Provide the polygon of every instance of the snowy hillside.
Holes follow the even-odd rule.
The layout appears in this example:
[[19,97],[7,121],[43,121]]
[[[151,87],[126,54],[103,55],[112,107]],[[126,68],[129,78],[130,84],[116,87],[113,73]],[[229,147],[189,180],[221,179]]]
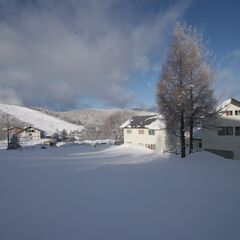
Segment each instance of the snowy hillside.
[[5,240],[37,240],[50,239],[64,240],[68,239],[99,240],[203,240],[235,240],[240,239],[239,219],[240,213],[240,193],[239,189],[240,175],[240,162],[221,158],[209,153],[196,153],[181,161],[179,156],[167,154],[157,154],[149,150],[135,147],[125,146],[106,148],[102,145],[97,147],[81,146],[61,147],[57,148],[14,151],[0,150],[0,201],[1,205],[0,212],[0,239]]
[[91,124],[100,125],[104,124],[104,123],[108,117],[116,113],[120,113],[126,115],[127,118],[132,117],[130,116],[147,115],[151,115],[156,113],[141,110],[121,109],[86,109],[76,110],[61,112],[57,112],[51,111],[47,109],[41,108],[32,108],[37,110],[53,116],[57,117],[66,121],[78,124],[81,123],[85,126]]
[[14,105],[0,104],[0,111],[5,112],[3,113],[9,114],[23,122],[24,122],[29,125],[40,129],[44,131],[46,134],[50,135],[57,131],[58,130],[60,131],[64,129],[68,131],[77,131],[75,130],[81,131],[83,128],[83,126],[76,125],[57,118],[32,109],[27,108]]

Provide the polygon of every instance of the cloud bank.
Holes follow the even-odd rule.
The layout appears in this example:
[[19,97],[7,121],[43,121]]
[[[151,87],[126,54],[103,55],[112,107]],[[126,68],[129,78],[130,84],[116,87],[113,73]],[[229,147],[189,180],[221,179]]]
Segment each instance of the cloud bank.
[[134,73],[148,72],[157,60],[153,57],[160,55],[165,46],[167,33],[175,20],[182,16],[188,5],[187,0],[168,5],[161,5],[156,1],[152,0],[148,1],[94,0],[67,1],[41,0],[30,1],[10,0],[0,0],[0,101],[3,102],[30,105],[46,106],[60,109],[73,108],[79,105],[84,98],[92,98],[101,103],[111,106],[124,107],[138,102],[134,92],[128,90],[127,85],[133,81],[137,81],[134,77]]

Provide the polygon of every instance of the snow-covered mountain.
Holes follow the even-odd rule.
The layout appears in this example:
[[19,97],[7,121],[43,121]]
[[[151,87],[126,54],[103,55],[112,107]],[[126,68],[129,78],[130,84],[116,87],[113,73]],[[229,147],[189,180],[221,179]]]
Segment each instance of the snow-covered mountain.
[[7,127],[6,115],[9,114],[9,118],[10,126],[17,126],[21,127],[28,126],[32,126],[40,129],[44,131],[49,135],[51,135],[58,130],[66,129],[67,131],[82,130],[84,125],[85,132],[82,132],[82,136],[83,140],[89,139],[91,140],[111,138],[114,139],[114,130],[118,129],[122,123],[133,116],[146,115],[151,115],[156,114],[150,111],[146,111],[139,109],[84,109],[61,112],[57,112],[49,110],[45,108],[35,107],[30,108],[4,104],[0,104],[0,139],[6,139],[6,133],[3,129]]
[[76,110],[61,112],[50,111],[50,110],[43,108],[32,108],[34,109],[42,112],[69,122],[77,124],[81,124],[85,126],[88,125],[101,125],[105,123],[106,119],[110,117],[112,115],[118,113],[125,115],[127,119],[133,116],[146,115],[151,115],[156,114],[156,113],[139,109],[116,109],[118,108],[112,109],[95,109],[93,108]]
[[74,124],[63,120],[53,116],[51,116],[42,112],[25,107],[18,106],[14,105],[0,104],[0,111],[6,114],[8,114],[21,121],[22,122],[24,122],[29,125],[40,129],[44,131],[47,135],[52,135],[54,132],[63,130],[64,129],[67,131],[81,131],[83,128],[83,126]]

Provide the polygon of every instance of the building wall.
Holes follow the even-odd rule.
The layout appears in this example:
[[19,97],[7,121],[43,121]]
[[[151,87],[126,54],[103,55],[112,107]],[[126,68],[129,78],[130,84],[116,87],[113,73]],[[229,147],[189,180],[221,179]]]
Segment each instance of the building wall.
[[23,128],[22,128],[14,127],[16,128],[11,128],[9,131],[9,136],[11,140],[11,137],[15,134],[17,134],[23,130]]
[[[217,120],[216,128],[215,128],[208,130],[203,130],[203,135],[202,139],[203,149],[217,153],[223,153],[227,151],[233,152],[233,155],[234,159],[240,159],[240,136],[236,136],[235,133],[235,127],[240,127],[240,115],[235,115],[235,111],[240,111],[240,107],[230,104],[229,106],[224,109],[224,111],[232,111],[234,115],[230,116],[231,115],[227,116],[226,113],[221,113],[218,122]],[[218,127],[233,127],[233,135],[226,135],[224,136],[218,135]]]
[[22,132],[19,134],[20,140],[29,139],[35,140],[40,139],[41,139],[41,131],[38,130],[34,128],[28,128],[26,129]]
[[[151,148],[151,145],[155,145],[155,150],[161,152],[172,150],[171,148],[172,148],[171,144],[169,141],[169,139],[166,134],[166,130],[164,129],[159,130],[155,130],[155,135],[149,135],[149,129],[135,129],[130,128],[122,130],[124,131],[124,143],[127,144],[137,144],[141,146]],[[139,130],[144,132],[142,133],[144,134],[139,134]],[[128,133],[128,130],[132,131],[130,132],[132,133]]]

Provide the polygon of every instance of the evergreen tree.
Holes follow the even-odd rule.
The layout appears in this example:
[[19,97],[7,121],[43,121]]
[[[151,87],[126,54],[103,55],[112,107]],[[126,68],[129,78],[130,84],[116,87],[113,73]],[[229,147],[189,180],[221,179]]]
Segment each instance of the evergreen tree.
[[13,134],[10,139],[9,145],[8,148],[10,150],[15,149],[19,149],[21,147],[19,139],[20,138],[16,135],[18,134]]

